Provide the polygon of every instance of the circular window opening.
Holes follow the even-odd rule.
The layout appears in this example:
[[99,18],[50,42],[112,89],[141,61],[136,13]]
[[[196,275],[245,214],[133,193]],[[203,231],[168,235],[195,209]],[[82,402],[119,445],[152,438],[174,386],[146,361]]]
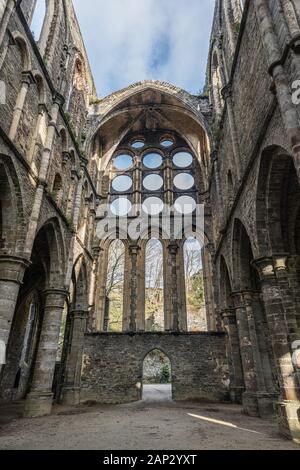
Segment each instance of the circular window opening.
[[112,183],[112,186],[115,191],[122,192],[128,191],[132,186],[132,180],[129,176],[123,175],[124,176],[119,176],[114,179]]
[[130,201],[126,198],[118,198],[113,201],[110,206],[111,210],[111,211],[114,215],[119,216],[121,217],[126,215],[131,211],[132,205]]
[[121,171],[123,170],[127,170],[133,166],[133,157],[127,154],[122,154],[115,158],[114,162],[113,164],[116,169]]
[[131,144],[132,148],[137,149],[137,150],[142,149],[145,145],[144,141],[140,140],[137,140],[135,141]]
[[163,211],[164,205],[163,201],[159,198],[155,197],[150,197],[146,199],[143,204],[143,210],[146,214],[151,215],[157,215],[161,213]]
[[187,152],[177,152],[173,157],[173,161],[174,165],[180,168],[185,168],[189,167],[192,163],[193,162],[193,158],[191,154]]
[[144,166],[150,169],[154,169],[159,168],[162,164],[162,160],[163,162],[162,156],[158,153],[149,153],[143,158],[143,162]]
[[194,185],[194,181],[195,183],[193,176],[187,173],[179,173],[174,179],[174,185],[180,190],[186,190],[191,189]]
[[160,175],[154,174],[152,174],[144,178],[143,183],[144,188],[147,190],[152,191],[156,191],[162,188],[163,184],[163,179]]
[[186,196],[180,196],[175,202],[175,209],[178,213],[185,214],[189,214],[193,213],[196,208],[196,202],[192,197]]
[[174,141],[170,139],[163,139],[160,143],[161,146],[165,148],[169,148],[173,146],[174,145]]

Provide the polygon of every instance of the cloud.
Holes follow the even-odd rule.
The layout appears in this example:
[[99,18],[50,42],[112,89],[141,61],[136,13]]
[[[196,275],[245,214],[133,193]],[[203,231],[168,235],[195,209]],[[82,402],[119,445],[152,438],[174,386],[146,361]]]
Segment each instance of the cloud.
[[211,28],[214,4],[212,0],[73,0],[85,42],[99,95],[104,97],[114,91],[144,79],[154,79],[166,81],[183,88],[192,93],[199,91],[204,83],[210,33]]

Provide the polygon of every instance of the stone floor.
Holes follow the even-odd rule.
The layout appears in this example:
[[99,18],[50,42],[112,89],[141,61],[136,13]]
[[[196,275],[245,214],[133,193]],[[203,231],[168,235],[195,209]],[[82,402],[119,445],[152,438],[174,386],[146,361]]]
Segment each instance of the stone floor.
[[299,446],[278,436],[276,422],[243,416],[240,406],[190,402],[174,403],[170,398],[170,386],[145,386],[143,401],[127,405],[109,406],[83,406],[71,408],[55,406],[53,416],[28,420],[20,419],[23,403],[8,405],[4,403],[0,404],[0,449],[15,449],[58,450],[62,449],[113,450],[172,450],[176,449],[189,450],[265,449],[300,450]]

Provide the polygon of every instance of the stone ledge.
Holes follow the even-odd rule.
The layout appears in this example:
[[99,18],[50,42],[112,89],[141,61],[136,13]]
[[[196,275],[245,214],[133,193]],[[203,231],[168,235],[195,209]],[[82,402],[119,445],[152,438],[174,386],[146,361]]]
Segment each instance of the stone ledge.
[[215,331],[213,332],[93,332],[85,333],[85,336],[93,337],[122,337],[126,336],[130,337],[137,336],[146,336],[153,337],[157,336],[166,337],[190,336],[209,337],[209,336],[216,337],[222,337],[226,336],[226,332],[219,332]]

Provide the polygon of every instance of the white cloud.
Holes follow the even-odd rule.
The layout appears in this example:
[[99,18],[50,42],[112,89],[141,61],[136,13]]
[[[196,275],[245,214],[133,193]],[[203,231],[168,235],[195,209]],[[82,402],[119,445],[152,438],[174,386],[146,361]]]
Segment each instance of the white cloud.
[[99,95],[103,96],[137,81],[145,79],[154,79],[167,81],[183,88],[192,93],[196,92],[203,87],[214,4],[214,0],[73,0],[86,45]]

